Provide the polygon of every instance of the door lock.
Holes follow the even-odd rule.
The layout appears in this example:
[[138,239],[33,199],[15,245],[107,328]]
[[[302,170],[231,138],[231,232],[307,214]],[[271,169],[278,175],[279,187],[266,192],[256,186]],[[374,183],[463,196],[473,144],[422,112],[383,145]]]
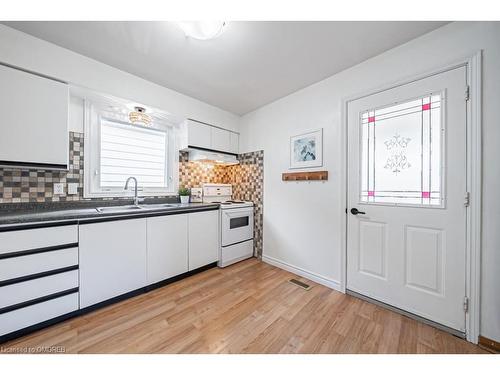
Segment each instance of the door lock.
[[355,215],[362,214],[366,214],[365,212],[361,211],[360,212],[357,208],[353,208],[350,210],[351,214]]

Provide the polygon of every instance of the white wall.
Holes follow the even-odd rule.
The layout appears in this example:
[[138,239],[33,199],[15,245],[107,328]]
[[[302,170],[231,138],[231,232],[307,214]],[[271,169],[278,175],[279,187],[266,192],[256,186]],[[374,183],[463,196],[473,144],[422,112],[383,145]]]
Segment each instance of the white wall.
[[240,117],[231,113],[158,85],[71,51],[0,24],[0,62],[15,66],[49,76],[96,91],[113,95],[120,98],[128,99],[166,111],[181,117],[190,118],[217,125],[237,132]]
[[[481,335],[500,341],[500,196],[500,174],[498,168],[500,135],[500,23],[453,23],[279,100],[244,116],[241,125],[241,152],[264,149],[264,255],[320,275],[331,281],[340,281],[341,267],[340,218],[345,206],[341,199],[341,142],[341,99],[447,65],[483,49],[483,203]],[[289,136],[320,127],[324,128],[324,167],[330,172],[329,182],[293,183],[282,183],[280,174],[287,170],[289,165]]]

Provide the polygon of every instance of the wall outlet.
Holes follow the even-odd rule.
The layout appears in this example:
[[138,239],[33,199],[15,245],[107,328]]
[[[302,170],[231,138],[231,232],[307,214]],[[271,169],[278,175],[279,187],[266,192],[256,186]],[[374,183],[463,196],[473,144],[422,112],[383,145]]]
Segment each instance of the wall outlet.
[[74,195],[78,194],[78,183],[68,183],[68,195]]
[[53,186],[53,194],[55,195],[59,195],[64,194],[64,184],[62,183],[54,183]]

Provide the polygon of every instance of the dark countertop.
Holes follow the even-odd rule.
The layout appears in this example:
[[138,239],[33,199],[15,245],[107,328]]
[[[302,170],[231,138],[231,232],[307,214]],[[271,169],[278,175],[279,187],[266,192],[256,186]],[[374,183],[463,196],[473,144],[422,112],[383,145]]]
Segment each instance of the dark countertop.
[[[168,200],[152,200],[141,203],[139,205],[147,208],[126,210],[118,212],[114,211],[113,208],[131,204],[131,200],[124,200],[122,201],[97,201],[75,202],[65,202],[45,204],[46,203],[14,204],[8,204],[0,205],[0,231],[5,231],[17,229],[21,229],[41,223],[49,224],[50,223],[59,224],[63,223],[70,224],[81,224],[114,220],[118,220],[185,213],[192,212],[214,210],[219,209],[219,204],[215,203],[196,203],[182,204]],[[96,207],[106,207],[111,211],[103,212],[97,212]],[[163,207],[159,205],[169,204],[171,207]],[[157,205],[155,208],[147,205]]]

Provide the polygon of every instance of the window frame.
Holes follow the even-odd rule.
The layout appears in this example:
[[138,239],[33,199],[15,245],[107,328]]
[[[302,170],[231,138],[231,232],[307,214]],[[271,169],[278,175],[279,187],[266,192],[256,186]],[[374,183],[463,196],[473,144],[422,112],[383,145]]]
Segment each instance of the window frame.
[[[447,96],[446,89],[438,89],[431,92],[408,98],[374,108],[370,108],[363,110],[358,113],[359,141],[359,148],[360,152],[359,163],[359,169],[358,204],[360,205],[398,207],[412,207],[438,210],[447,208],[447,188],[446,183],[447,167],[446,153],[447,125],[446,119],[447,101]],[[363,113],[370,111],[374,111],[416,100],[437,94],[441,95],[440,128],[441,126],[440,143],[440,180],[441,192],[440,203],[435,205],[418,203],[396,202],[377,202],[363,201],[362,194],[363,189],[362,184],[362,157],[361,155],[363,147],[363,122],[362,117]]]
[[173,196],[177,194],[178,184],[178,168],[179,164],[178,157],[179,150],[177,142],[177,130],[175,126],[162,119],[154,118],[152,124],[147,126],[132,124],[128,121],[128,116],[129,109],[124,105],[115,105],[111,106],[107,103],[92,102],[88,100],[84,100],[84,187],[83,198],[121,198],[130,197],[134,194],[133,190],[124,190],[124,188],[109,188],[103,189],[100,185],[99,173],[101,160],[101,149],[100,145],[101,129],[101,121],[109,121],[146,129],[164,131],[166,135],[165,169],[166,185],[162,188],[150,188],[141,187],[140,182],[138,187],[139,195],[144,197],[159,196]]

